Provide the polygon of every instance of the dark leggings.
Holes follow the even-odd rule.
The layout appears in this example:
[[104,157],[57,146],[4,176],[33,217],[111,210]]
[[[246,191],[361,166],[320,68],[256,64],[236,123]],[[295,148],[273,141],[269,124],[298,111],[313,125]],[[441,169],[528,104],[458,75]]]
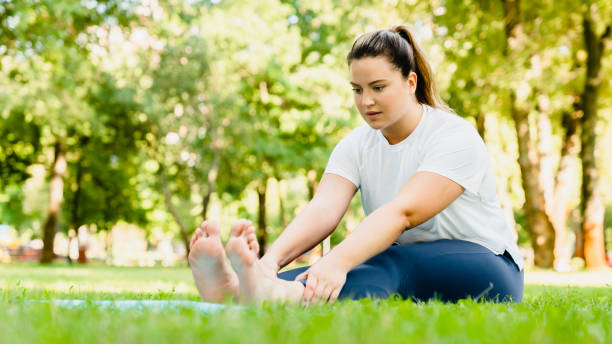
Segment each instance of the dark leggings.
[[[402,298],[424,301],[433,298],[446,302],[455,302],[460,299],[468,298],[498,302],[520,302],[523,296],[524,276],[507,252],[502,255],[496,255],[488,249],[475,243],[459,240],[441,240],[432,242],[404,245],[394,245],[350,271],[338,299],[351,299],[372,298],[385,299],[397,294]],[[292,280],[309,267],[302,267],[280,273],[278,277],[285,280]]]

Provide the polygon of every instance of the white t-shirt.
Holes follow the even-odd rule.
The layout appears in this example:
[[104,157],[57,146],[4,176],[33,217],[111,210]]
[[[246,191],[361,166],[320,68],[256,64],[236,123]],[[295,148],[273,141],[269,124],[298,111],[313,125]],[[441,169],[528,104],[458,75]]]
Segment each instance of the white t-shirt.
[[447,177],[465,188],[464,192],[446,208],[424,223],[405,231],[396,241],[400,244],[406,244],[447,239],[457,239],[477,243],[497,254],[503,254],[506,249],[521,270],[525,266],[511,231],[506,221],[496,193],[496,182],[486,146],[474,127],[460,116],[424,105],[423,116],[414,131],[400,143],[390,145],[381,132],[365,124],[355,129],[338,143],[331,154],[325,173],[337,174],[349,180],[360,189],[364,213],[368,215],[382,205],[394,199],[402,186],[415,172],[428,171]]

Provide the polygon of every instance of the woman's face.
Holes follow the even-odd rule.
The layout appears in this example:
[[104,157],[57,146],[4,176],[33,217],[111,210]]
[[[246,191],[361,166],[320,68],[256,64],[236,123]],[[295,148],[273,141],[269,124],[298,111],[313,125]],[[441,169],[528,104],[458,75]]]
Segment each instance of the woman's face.
[[407,121],[407,115],[414,112],[409,110],[418,104],[415,97],[416,83],[416,74],[411,72],[408,78],[404,78],[400,71],[384,56],[368,57],[353,60],[349,66],[355,103],[362,117],[374,129],[381,129],[385,135],[385,130],[393,130],[394,125],[399,128],[403,126],[399,123]]

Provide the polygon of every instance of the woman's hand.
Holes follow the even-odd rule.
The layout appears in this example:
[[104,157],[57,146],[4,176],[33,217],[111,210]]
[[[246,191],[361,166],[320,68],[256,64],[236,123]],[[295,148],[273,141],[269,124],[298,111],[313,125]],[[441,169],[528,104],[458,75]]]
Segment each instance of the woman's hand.
[[337,264],[327,256],[322,258],[308,269],[294,279],[299,280],[307,279],[306,286],[303,295],[303,301],[312,304],[316,303],[321,301],[331,303],[337,299],[340,292],[346,281],[348,271],[344,268]]

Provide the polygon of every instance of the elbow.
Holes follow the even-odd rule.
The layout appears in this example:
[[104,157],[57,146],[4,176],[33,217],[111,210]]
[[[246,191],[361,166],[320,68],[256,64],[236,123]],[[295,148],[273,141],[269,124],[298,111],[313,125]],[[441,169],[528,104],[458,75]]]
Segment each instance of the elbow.
[[393,217],[397,219],[398,223],[401,223],[401,229],[399,234],[403,233],[406,230],[412,227],[413,212],[411,207],[407,207],[404,203],[397,200],[394,200],[389,204],[393,215]]

